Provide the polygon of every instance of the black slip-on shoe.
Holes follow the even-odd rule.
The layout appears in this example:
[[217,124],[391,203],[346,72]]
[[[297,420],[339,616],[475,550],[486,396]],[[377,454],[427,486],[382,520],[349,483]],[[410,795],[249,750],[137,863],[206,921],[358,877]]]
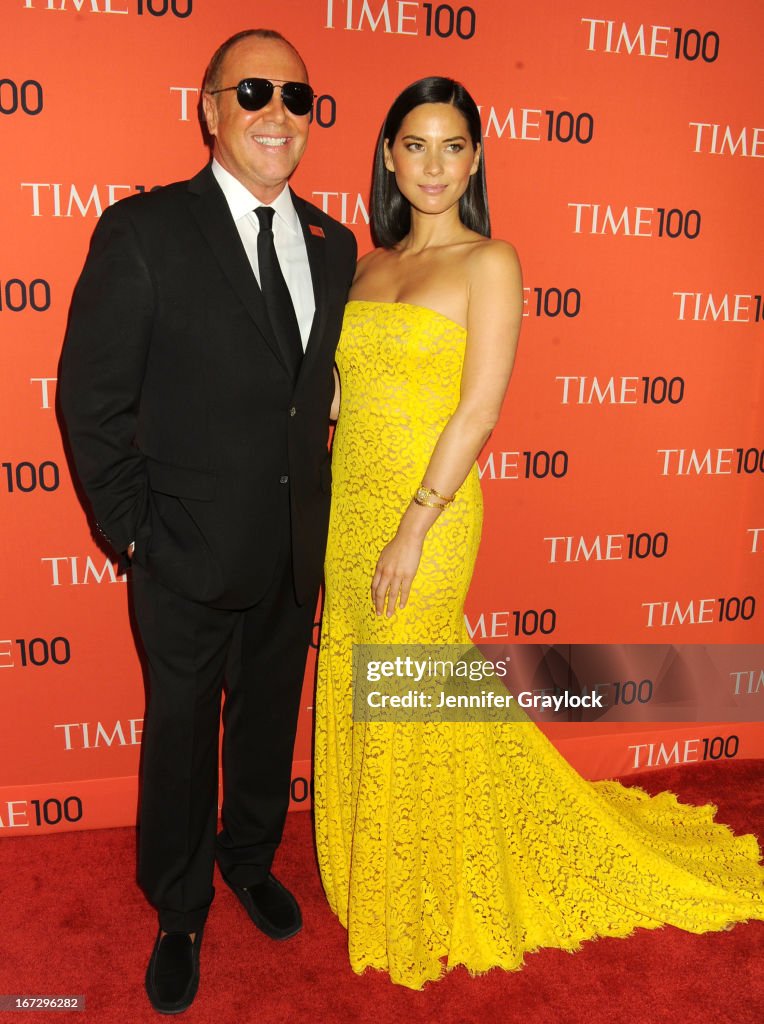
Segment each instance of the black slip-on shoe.
[[254,886],[248,887],[238,886],[223,876],[225,882],[241,902],[254,924],[270,938],[280,940],[292,937],[302,928],[302,919],[300,910],[295,897],[270,873],[265,881]]
[[186,1010],[193,1002],[199,983],[199,958],[202,935],[202,929],[197,930],[193,942],[189,933],[169,932],[163,935],[160,928],[146,972],[145,986],[150,1001],[154,1009],[163,1014],[178,1014]]

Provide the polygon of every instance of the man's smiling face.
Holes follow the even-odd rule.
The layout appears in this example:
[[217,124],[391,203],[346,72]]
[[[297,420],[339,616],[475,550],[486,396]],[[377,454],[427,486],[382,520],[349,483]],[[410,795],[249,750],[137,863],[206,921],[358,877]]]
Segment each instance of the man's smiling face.
[[[309,115],[293,115],[283,104],[280,88],[275,87],[269,104],[256,111],[245,111],[239,104],[235,90],[203,95],[203,105],[209,131],[214,137],[213,153],[218,162],[244,185],[261,202],[270,203],[278,196],[303,155],[307,142],[309,127]],[[265,78],[278,83],[285,81],[308,82],[307,72],[297,53],[287,44],[279,40],[248,37],[233,45],[225,57],[216,82],[210,84],[215,89],[236,86],[242,79],[254,77]]]

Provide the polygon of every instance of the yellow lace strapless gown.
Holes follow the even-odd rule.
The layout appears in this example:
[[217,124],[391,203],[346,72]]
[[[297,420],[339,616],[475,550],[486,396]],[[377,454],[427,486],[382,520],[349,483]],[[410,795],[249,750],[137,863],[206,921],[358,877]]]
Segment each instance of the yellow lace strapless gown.
[[519,969],[525,953],[544,946],[575,950],[583,940],[669,924],[697,933],[725,928],[738,921],[764,917],[764,869],[758,866],[760,851],[754,835],[737,836],[713,819],[715,807],[681,805],[669,791],[653,797],[613,781],[588,782],[576,773],[533,723],[353,723],[351,660],[353,643],[469,643],[462,610],[477,553],[482,519],[481,493],[476,467],[429,532],[408,605],[390,620],[374,615],[369,587],[381,547],[390,540],[423,475],[438,435],[457,405],[466,330],[438,313],[405,303],[349,302],[337,356],[342,386],[341,412],[334,439],[332,511],[326,565],[326,590],[316,700],[315,807],[318,856],[329,904],[347,930],[352,969],[384,968],[395,982],[417,989],[459,963],[476,973],[495,967]]

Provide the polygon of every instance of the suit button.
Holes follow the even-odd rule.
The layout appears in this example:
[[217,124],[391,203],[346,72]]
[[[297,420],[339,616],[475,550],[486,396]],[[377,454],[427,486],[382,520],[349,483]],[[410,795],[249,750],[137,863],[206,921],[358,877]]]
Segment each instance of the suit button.
[[282,475],[279,480],[280,485],[281,484],[285,484],[287,483],[289,478],[288,475]]
[[294,406],[289,409],[289,413],[290,417],[294,417],[295,416],[297,412],[296,407],[295,408]]

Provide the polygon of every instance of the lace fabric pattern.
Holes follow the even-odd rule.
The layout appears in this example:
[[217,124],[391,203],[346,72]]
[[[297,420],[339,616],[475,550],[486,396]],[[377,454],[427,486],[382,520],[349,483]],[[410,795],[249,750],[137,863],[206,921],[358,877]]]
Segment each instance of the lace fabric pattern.
[[316,840],[322,880],[331,908],[347,929],[350,963],[357,973],[371,967],[387,971],[393,981],[417,990],[460,963],[476,974],[495,967],[518,970],[526,953],[547,946],[573,951],[585,940],[669,924],[698,933],[726,928],[746,919],[764,919],[764,875],[755,836],[737,836],[713,819],[716,807],[683,805],[668,791],[651,798],[641,788],[583,780],[521,711],[516,722],[353,722],[352,651],[353,643],[469,643],[462,611],[477,555],[482,522],[482,499],[476,466],[428,534],[408,605],[389,619],[375,616],[369,588],[380,551],[390,539],[423,476],[438,436],[457,405],[467,331],[439,313],[406,303],[349,302],[337,356],[342,388],[341,411],[334,438],[332,507],[326,565],[326,587],[316,698],[315,783]]

